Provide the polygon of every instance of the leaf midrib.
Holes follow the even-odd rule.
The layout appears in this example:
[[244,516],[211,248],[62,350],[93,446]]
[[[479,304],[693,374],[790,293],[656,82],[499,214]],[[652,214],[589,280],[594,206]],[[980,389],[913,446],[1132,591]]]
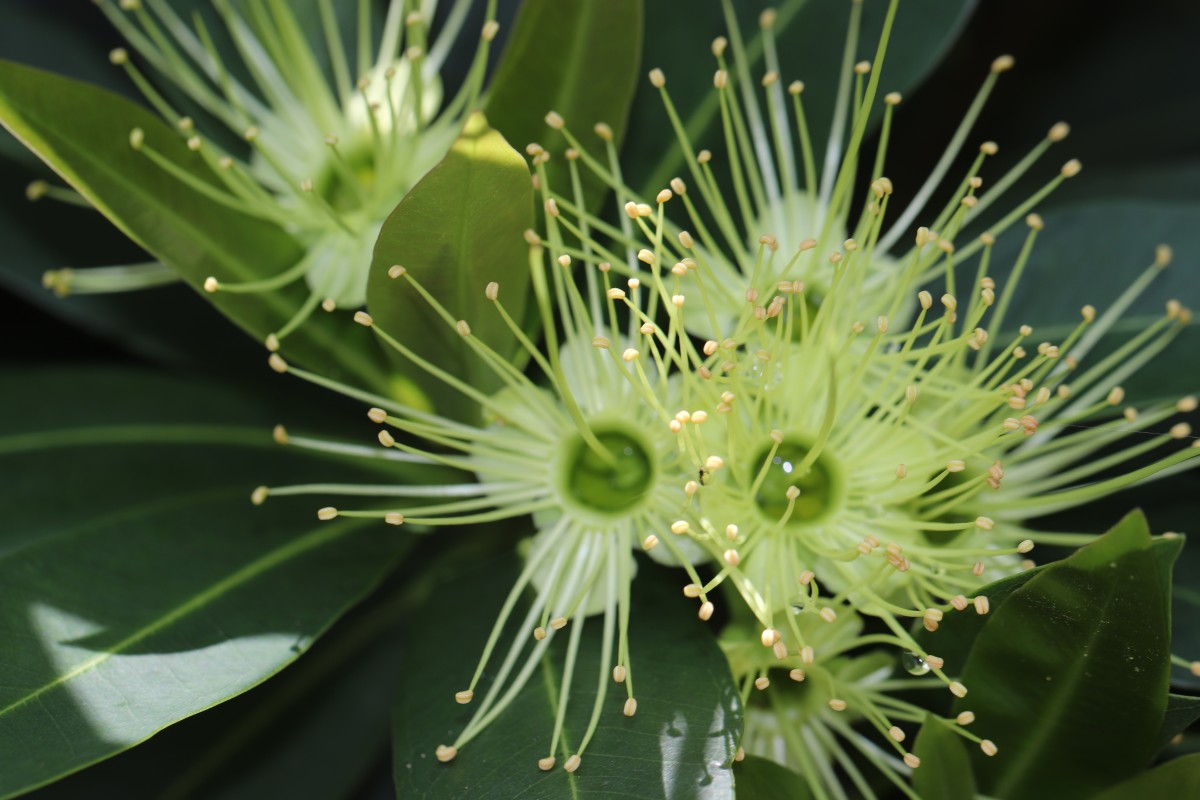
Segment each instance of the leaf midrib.
[[306,535],[271,551],[189,598],[112,646],[103,650],[60,676],[0,709],[0,720],[41,696],[101,666],[110,659],[179,621],[264,573],[300,555],[342,537],[363,524],[348,522],[318,528]]
[[1066,674],[1066,683],[1069,690],[1063,690],[1061,683],[1059,689],[1052,693],[1042,711],[1043,719],[1054,719],[1054,724],[1034,726],[1022,741],[1023,746],[1004,771],[1004,776],[992,792],[999,797],[1009,796],[1012,786],[1023,781],[1029,763],[1042,752],[1045,745],[1061,727],[1060,713],[1070,701],[1074,690],[1085,670],[1094,658],[1095,645],[1102,627],[1101,620],[1107,616],[1117,595],[1119,579],[1109,583],[1103,604],[1103,613],[1087,615],[1090,626],[1083,657],[1071,663]]
[[269,448],[278,447],[263,429],[250,426],[202,425],[190,424],[154,424],[133,423],[126,425],[106,425],[73,427],[23,434],[0,436],[0,456],[32,451],[54,449],[66,447],[132,444],[156,445],[163,444],[224,445]]

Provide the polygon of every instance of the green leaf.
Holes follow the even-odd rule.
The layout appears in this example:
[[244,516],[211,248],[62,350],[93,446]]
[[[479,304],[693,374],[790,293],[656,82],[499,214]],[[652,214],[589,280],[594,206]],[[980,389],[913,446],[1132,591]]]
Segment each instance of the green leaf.
[[[939,656],[949,665],[951,673],[957,673],[965,663],[978,635],[992,617],[979,615],[969,611],[946,614],[937,631],[931,633],[920,626],[914,633],[926,650]],[[987,595],[992,613],[998,610],[1009,596],[1047,568],[1047,563],[1029,570],[1025,570],[995,581],[979,590],[978,594]],[[1170,581],[1173,565],[1183,549],[1184,537],[1167,538],[1159,537],[1152,540],[1152,548],[1159,563],[1160,579]]]
[[[621,143],[637,81],[643,29],[642,0],[579,0],[567,3],[556,0],[524,0],[489,91],[486,111],[493,126],[518,148],[535,141],[557,152],[565,145],[562,135],[548,129],[543,119],[550,110],[561,114],[574,135],[594,142],[593,127],[601,121],[612,127],[615,143]],[[588,206],[595,209],[605,190],[599,178],[583,170],[583,195]],[[551,186],[569,195],[570,183],[560,158],[548,163]]]
[[377,767],[389,744],[390,708],[378,700],[391,694],[395,675],[404,665],[403,648],[394,626],[408,589],[392,587],[346,616],[293,665],[264,684],[209,711],[176,724],[144,744],[37,791],[31,800],[73,800],[80,797],[204,798],[208,800],[255,800],[265,797],[351,797]]
[[[279,227],[228,208],[184,183],[130,147],[130,131],[138,127],[145,132],[145,145],[202,182],[213,183],[201,156],[188,150],[181,136],[148,110],[124,98],[94,86],[10,62],[0,61],[0,122],[138,245],[178,272],[196,289],[211,275],[226,282],[259,279],[280,273],[297,262],[302,253],[300,245]],[[371,338],[345,315],[318,315],[288,339],[288,356],[327,375],[383,387],[382,361]],[[260,340],[286,323],[306,298],[309,291],[295,283],[280,291],[244,294],[218,292],[210,298],[228,316]]]
[[[345,610],[378,582],[405,549],[407,539],[347,521],[317,524],[312,510],[320,501],[272,499],[259,509],[250,505],[248,491],[258,484],[309,481],[330,463],[272,443],[268,423],[250,402],[224,389],[125,370],[77,369],[6,374],[0,398],[0,468],[7,477],[0,491],[7,519],[0,531],[0,629],[4,630],[4,657],[0,664],[0,751],[11,754],[0,773],[0,798],[23,792],[133,746],[167,726],[251,688],[292,662]],[[344,480],[381,477],[339,458],[335,471]]]
[[955,703],[955,712],[971,709],[977,717],[973,732],[998,744],[1000,754],[990,759],[974,751],[974,771],[984,793],[1001,798],[1072,800],[1085,797],[1142,769],[1155,753],[1166,701],[1170,643],[1169,594],[1144,516],[1134,511],[1103,536],[1062,561],[1052,564],[1015,592],[996,611],[977,638],[961,677],[971,694]]
[[[500,302],[516,322],[523,319],[529,283],[529,248],[522,235],[533,225],[532,187],[525,160],[477,112],[469,118],[462,134],[444,158],[409,193],[384,223],[375,249],[368,287],[368,307],[378,327],[434,366],[483,391],[493,391],[503,385],[492,368],[471,351],[453,326],[453,320],[467,320],[475,337],[505,358],[515,354],[517,341],[484,293],[488,282],[499,282]],[[477,411],[467,397],[448,392],[441,381],[405,360],[406,375],[427,395],[438,398],[438,413],[461,418]],[[392,278],[388,272],[393,265],[403,265],[453,318],[450,322],[443,320],[406,277]]]
[[[964,666],[978,636],[991,617],[977,614],[969,607],[965,612],[951,612],[945,615],[936,632],[930,632],[921,627],[914,632],[918,641],[928,651],[943,659],[951,673],[958,673]],[[1010,596],[1047,567],[1043,565],[995,581],[979,590],[978,594],[988,596],[991,613],[995,613]]]
[[1192,754],[1168,762],[1095,796],[1092,800],[1178,800],[1185,798],[1200,796],[1200,754]]
[[1159,738],[1159,748],[1168,746],[1173,738],[1182,733],[1200,718],[1200,697],[1189,696],[1170,693],[1167,697],[1167,702]]
[[917,737],[913,752],[922,761],[921,766],[913,772],[913,788],[923,800],[959,800],[975,797],[975,785],[970,761],[962,738],[946,723],[936,716],[928,715]]
[[742,761],[734,763],[734,774],[738,800],[810,800],[812,795],[803,777],[769,759],[751,755],[747,755]]
[[[547,754],[554,725],[554,710],[564,653],[552,651],[552,663],[534,674],[510,707],[448,764],[437,763],[434,748],[452,738],[471,717],[472,707],[455,704],[453,694],[466,684],[493,623],[497,608],[518,573],[512,557],[495,557],[468,572],[460,570],[436,589],[423,612],[414,619],[408,636],[413,662],[403,674],[395,712],[395,773],[398,796],[406,798],[502,800],[518,796],[532,800],[608,798],[686,798],[698,800],[733,797],[732,761],[742,726],[742,710],[727,665],[708,628],[696,620],[694,609],[664,579],[664,570],[642,560],[633,586],[629,646],[636,669],[637,714],[629,719],[620,713],[625,693],[608,678],[612,664],[600,664],[600,620],[573,619],[571,625],[585,624],[564,730],[567,741],[579,742],[596,698],[597,665],[602,671],[610,688],[596,733],[576,774],[567,774],[560,764],[548,772],[539,771],[536,761]],[[508,629],[502,642],[518,632]]]

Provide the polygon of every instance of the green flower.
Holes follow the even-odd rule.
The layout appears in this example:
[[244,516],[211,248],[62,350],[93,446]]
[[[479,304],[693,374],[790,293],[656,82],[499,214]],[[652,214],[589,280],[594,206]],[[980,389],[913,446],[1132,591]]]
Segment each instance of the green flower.
[[[457,2],[435,41],[428,32],[436,3],[390,2],[381,30],[373,31],[370,5],[360,4],[352,61],[332,0],[319,1],[323,51],[313,49],[287,3],[256,0],[239,8],[225,0],[214,4],[225,31],[211,31],[200,14],[188,25],[165,0],[104,0],[99,5],[133,50],[167,89],[161,92],[124,47],[111,51],[110,60],[122,68],[161,117],[177,129],[208,174],[189,171],[157,152],[157,143],[140,128],[131,131],[129,145],[186,186],[244,215],[273,222],[293,235],[305,251],[300,260],[279,275],[250,282],[232,282],[216,274],[203,283],[208,292],[267,293],[301,281],[307,284],[308,300],[265,343],[273,351],[320,306],[326,310],[363,307],[372,248],[382,224],[410,188],[445,154],[480,94],[489,46],[498,29],[491,0],[471,71],[457,95],[445,103],[439,73],[452,44],[461,34],[471,3]],[[155,286],[172,279],[173,273],[162,264],[141,264],[82,271],[63,270],[47,274],[45,284],[61,294],[127,290]],[[241,58],[226,64],[217,45],[222,34]],[[39,197],[50,189],[39,181],[29,192]],[[180,111],[176,97],[201,120]]]
[[[1074,544],[1079,536],[1035,531],[1027,521],[1185,467],[1200,451],[1172,444],[1191,435],[1184,426],[1153,437],[1134,436],[1196,401],[1123,411],[1121,382],[1161,350],[1191,317],[1173,301],[1160,321],[1092,365],[1085,358],[1171,257],[1162,247],[1144,274],[1103,314],[1085,306],[1078,327],[1060,340],[1037,342],[1013,301],[1043,221],[1030,209],[1081,166],[1067,161],[1047,184],[974,239],[962,233],[1067,131],[1060,123],[1018,167],[986,188],[981,172],[995,146],[987,142],[943,209],[927,210],[997,77],[1013,64],[999,57],[947,154],[894,222],[887,213],[897,189],[886,176],[888,129],[899,97],[886,95],[880,148],[863,150],[896,3],[892,2],[874,65],[852,64],[860,6],[854,3],[832,142],[818,172],[797,83],[784,101],[768,14],[763,20],[768,68],[757,97],[737,29],[714,45],[725,148],[723,156],[691,147],[657,69],[649,73],[689,159],[690,181],[676,178],[650,201],[627,189],[607,127],[596,127],[606,154],[594,156],[553,111],[546,122],[567,135],[571,192],[550,183],[543,147],[529,145],[546,219],[543,234],[529,232],[530,270],[543,331],[539,345],[506,310],[497,283],[478,287],[533,363],[523,372],[477,336],[400,264],[387,273],[435,312],[506,388],[493,395],[427,359],[360,310],[354,318],[410,364],[484,409],[478,425],[353,389],[272,356],[271,366],[369,403],[385,458],[453,469],[461,480],[427,485],[319,485],[259,487],[252,499],[298,494],[376,498],[360,508],[322,507],[318,518],[363,517],[426,529],[532,517],[538,532],[527,544],[523,573],[505,598],[474,670],[465,670],[456,703],[478,703],[473,720],[435,755],[448,763],[512,704],[559,636],[567,636],[554,724],[540,768],[576,771],[602,713],[616,713],[607,693],[609,676],[624,686],[623,713],[637,712],[628,632],[635,546],[682,568],[702,621],[725,603],[733,620],[723,640],[746,699],[785,672],[795,685],[749,716],[747,747],[786,762],[794,757],[812,781],[827,781],[828,767],[809,755],[814,741],[843,767],[847,757],[835,743],[858,720],[876,729],[896,755],[867,756],[893,778],[916,765],[900,726],[924,712],[892,696],[898,684],[880,674],[899,654],[961,698],[969,689],[910,633],[917,622],[932,632],[946,613],[989,613],[985,582],[1018,569],[1035,543]],[[196,139],[235,202],[265,191],[264,214],[283,214],[310,246],[305,260],[274,280],[247,285],[209,283],[213,291],[262,291],[304,277],[312,290],[310,303],[269,341],[272,348],[319,303],[361,305],[362,276],[327,267],[369,261],[362,251],[397,198],[370,194],[391,167],[389,144],[427,127],[419,52],[405,71],[389,55],[331,109],[367,125],[316,149],[281,121],[260,114],[249,139],[254,154],[242,163]],[[582,631],[590,616],[601,616],[603,643],[591,720],[580,745],[567,753],[562,733]],[[622,214],[617,222],[588,212],[579,190],[582,166],[614,187]],[[989,276],[995,241],[1023,218],[1029,228],[1020,256],[1003,283]],[[280,429],[280,443],[378,459],[379,450],[289,436]],[[1123,466],[1156,447],[1165,451],[1146,467]],[[400,37],[398,11],[385,24],[384,42]],[[130,142],[153,160],[153,143],[135,133]],[[852,743],[861,753],[879,749],[854,731]],[[458,128],[445,113],[433,140]],[[376,182],[353,182],[362,163]],[[533,598],[523,618],[514,616],[523,595]],[[931,224],[910,231],[923,213]],[[280,150],[265,146],[276,131]]]
[[[419,498],[386,509],[321,508],[318,518],[357,517],[425,528],[489,523],[532,515],[539,532],[527,544],[524,570],[505,599],[476,667],[454,699],[461,704],[473,703],[486,669],[494,669],[474,717],[453,743],[438,746],[436,757],[448,762],[513,703],[558,635],[568,636],[554,730],[548,732],[547,755],[537,762],[541,770],[553,769],[560,749],[570,687],[586,617],[602,614],[603,644],[597,672],[598,688],[588,730],[562,766],[574,773],[604,711],[610,674],[623,690],[623,713],[632,718],[637,709],[629,644],[630,582],[638,569],[631,550],[656,546],[658,534],[672,527],[687,499],[678,477],[685,468],[670,432],[639,396],[646,385],[663,385],[667,377],[638,363],[636,350],[613,348],[622,334],[607,329],[597,309],[597,293],[584,296],[568,278],[569,256],[546,266],[541,242],[530,232],[534,293],[543,313],[544,346],[535,346],[506,309],[497,282],[482,291],[535,362],[544,381],[531,380],[474,335],[467,320],[455,320],[404,266],[392,266],[389,276],[410,286],[506,386],[490,397],[424,359],[376,325],[369,313],[357,312],[355,319],[415,366],[481,405],[487,419],[474,426],[351,389],[287,364],[277,353],[270,360],[274,368],[377,404],[368,411],[369,419],[386,427],[377,436],[390,458],[449,468],[463,474],[463,482],[421,486],[307,485],[257,488],[252,499],[259,504],[271,496],[303,494]],[[275,437],[282,443],[373,458],[376,452],[290,436],[280,428]],[[534,597],[511,643],[501,640],[527,590]],[[678,561],[686,558],[685,550],[669,539],[666,545]]]
[[[515,429],[514,448],[553,468],[527,475],[529,492],[554,508],[524,507],[492,490],[483,474],[477,490],[501,517],[532,512],[541,530],[506,610],[528,583],[539,589],[540,633],[552,616],[543,587],[559,584],[571,610],[587,609],[601,570],[613,575],[602,611],[625,619],[620,597],[633,570],[620,568],[629,541],[667,549],[689,574],[684,590],[707,621],[720,601],[740,604],[748,614],[728,652],[744,693],[769,687],[775,669],[816,685],[797,707],[787,700],[770,717],[750,715],[749,742],[772,738],[755,726],[828,725],[818,739],[843,730],[842,711],[875,726],[897,756],[879,758],[886,772],[917,765],[896,722],[919,720],[922,710],[891,697],[893,681],[866,681],[877,659],[891,664],[900,653],[959,698],[969,689],[953,677],[962,668],[926,651],[909,630],[918,622],[932,632],[946,613],[989,613],[986,582],[1019,569],[1036,543],[1076,544],[1090,537],[1035,531],[1026,521],[1186,467],[1200,450],[1175,446],[1191,435],[1185,424],[1147,438],[1144,428],[1196,407],[1194,398],[1122,412],[1122,381],[1153,357],[1190,321],[1190,312],[1173,300],[1159,321],[1092,365],[1085,358],[1171,257],[1161,245],[1147,270],[1102,314],[1085,306],[1078,326],[1061,339],[1038,342],[1013,301],[1043,221],[1028,210],[1080,166],[1068,161],[1048,184],[974,239],[959,233],[1066,131],[1060,124],[1023,164],[985,193],[978,171],[995,147],[989,143],[930,227],[919,227],[908,250],[884,258],[945,178],[939,167],[896,223],[885,225],[896,188],[883,174],[887,140],[875,155],[861,151],[867,118],[877,96],[878,69],[847,68],[842,94],[856,82],[854,113],[836,125],[852,129],[843,152],[841,127],[834,131],[828,192],[795,189],[768,168],[786,140],[772,110],[765,124],[739,110],[753,107],[748,80],[738,106],[723,62],[715,83],[726,114],[725,158],[692,151],[693,185],[676,178],[649,203],[625,187],[607,128],[596,128],[608,155],[593,156],[555,112],[546,121],[566,136],[571,187],[579,187],[580,164],[614,187],[624,214],[619,225],[586,211],[576,191],[559,192],[544,168],[552,155],[536,143],[529,146],[546,217],[545,237],[529,235],[546,347],[523,342],[555,393],[547,407],[533,384],[469,336],[469,321],[454,320],[426,293],[425,299],[512,383],[512,393],[488,399],[444,374],[442,378]],[[400,429],[456,447],[488,447],[488,461],[511,477],[519,463],[483,444],[496,430],[455,428],[447,419],[425,418]],[[568,574],[554,562],[539,585],[549,555],[582,552],[557,542],[566,519],[623,555]],[[588,429],[626,443],[674,441],[625,450],[651,499],[628,503],[629,483],[604,469],[606,448],[585,449]],[[1028,229],[1020,255],[1003,283],[990,277],[995,239],[1023,218]],[[595,467],[608,485],[604,525],[576,515],[576,490]],[[480,714],[456,744],[440,751],[445,761],[486,725],[518,657],[516,643]],[[590,338],[597,369],[571,381],[562,368],[556,331],[562,328],[575,355]],[[433,375],[439,370],[376,327],[385,342]],[[534,647],[512,686],[519,687],[544,652]],[[991,756],[997,747],[965,730],[965,716],[954,727]],[[866,195],[854,197],[854,177],[872,162]],[[995,61],[977,106],[1012,58]],[[596,394],[609,398],[595,420],[582,411]],[[662,72],[649,73],[674,119]],[[1123,466],[1157,448],[1161,452],[1148,466]],[[797,91],[795,110],[801,143],[808,141]],[[850,657],[881,644],[889,650],[862,661]],[[610,413],[620,413],[621,427],[596,427]],[[713,173],[717,161],[730,165],[727,181]],[[554,431],[544,450],[533,432]],[[885,27],[876,63],[881,64],[890,28]],[[802,711],[819,697],[820,717]],[[885,129],[895,97],[885,99]],[[768,99],[778,77],[766,76]],[[618,680],[628,676],[618,655]],[[420,517],[431,525],[454,520]]]

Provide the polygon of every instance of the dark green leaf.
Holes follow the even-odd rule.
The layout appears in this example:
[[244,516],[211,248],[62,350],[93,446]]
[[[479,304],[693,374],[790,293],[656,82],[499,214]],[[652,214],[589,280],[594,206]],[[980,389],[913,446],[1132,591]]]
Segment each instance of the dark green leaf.
[[[390,278],[389,268],[401,264],[454,318],[468,321],[474,337],[506,358],[515,353],[517,341],[484,293],[489,281],[499,282],[500,300],[514,320],[522,321],[529,284],[529,250],[522,233],[533,225],[532,189],[528,169],[520,155],[477,113],[470,117],[463,132],[444,159],[414,187],[383,225],[374,253],[368,289],[368,306],[377,326],[438,368],[481,390],[492,391],[503,385],[492,369],[468,348],[452,323],[441,318],[406,277]],[[405,361],[406,374],[425,394],[439,397],[439,413],[461,417],[475,412],[467,398],[449,393],[441,381]]]
[[809,800],[812,796],[805,780],[799,775],[768,759],[748,754],[741,762],[734,763],[734,774],[738,800]]
[[[43,286],[43,275],[46,271],[99,263],[100,258],[118,264],[144,261],[148,258],[96,212],[49,201],[30,203],[21,188],[32,180],[49,176],[43,165],[26,166],[0,161],[0,240],[5,244],[0,257],[0,286],[64,322],[78,326],[95,338],[113,341],[137,355],[163,362],[214,365],[272,379],[273,375],[263,368],[262,350],[208,304],[198,301],[193,291],[182,284],[144,292],[60,297]],[[72,236],[62,236],[63,229],[72,231]],[[30,354],[32,349],[23,347],[23,354]],[[0,138],[10,138],[0,131]]]
[[[405,798],[504,800],[517,796],[530,800],[559,800],[563,798],[687,798],[691,800],[733,798],[732,762],[742,724],[741,706],[726,663],[709,630],[695,619],[694,608],[664,582],[661,569],[643,561],[633,587],[629,647],[636,670],[638,709],[633,719],[621,715],[624,694],[607,678],[612,664],[599,664],[610,688],[596,733],[577,772],[570,776],[562,769],[563,757],[549,773],[538,770],[537,761],[548,753],[554,722],[553,689],[560,678],[563,653],[552,654],[554,665],[537,672],[506,711],[446,765],[434,760],[434,747],[454,736],[471,716],[471,706],[456,705],[452,696],[468,682],[476,659],[490,630],[495,612],[518,572],[512,558],[495,558],[478,569],[458,574],[435,590],[424,613],[414,620],[408,639],[414,663],[403,674],[396,707],[395,766],[398,796]],[[565,731],[568,741],[579,742],[596,698],[600,621],[587,620],[570,695]]]
[[[143,129],[146,145],[200,181],[212,183],[200,155],[190,152],[180,135],[143,107],[97,87],[13,63],[0,61],[0,121],[137,244],[179,273],[195,288],[211,276],[227,281],[258,279],[278,274],[294,264],[303,253],[298,243],[278,227],[227,208],[184,183],[129,146],[131,129]],[[382,362],[368,336],[344,315],[318,315],[287,340],[289,357],[334,377],[349,378],[378,387],[383,385]],[[295,313],[309,292],[296,284],[284,290],[249,294],[218,292],[210,297],[223,312],[260,340],[280,327]]]
[[1142,770],[1156,751],[1166,701],[1170,631],[1168,604],[1169,585],[1165,585],[1144,517],[1135,511],[1103,536],[1062,561],[1049,566],[1008,597],[979,634],[961,676],[971,695],[955,703],[955,712],[970,709],[978,716],[972,731],[997,743],[1000,754],[990,759],[974,750],[975,775],[987,795],[1025,800],[1082,798]]
[[[937,631],[931,633],[921,627],[914,633],[927,652],[935,653],[951,666],[951,672],[957,671],[953,665],[964,666],[976,638],[991,618],[968,612],[950,613],[943,618]],[[995,612],[1007,598],[1049,566],[1045,564],[995,581],[977,592],[988,597],[991,610]],[[1173,565],[1183,549],[1184,537],[1166,538],[1153,539],[1152,548],[1159,562],[1160,578],[1169,581]]]
[[[593,141],[593,126],[602,121],[611,127],[617,144],[622,140],[637,79],[642,42],[642,0],[578,0],[566,3],[555,0],[524,0],[493,81],[486,110],[493,126],[518,148],[535,141],[557,152],[565,145],[561,134],[548,130],[543,119],[550,110],[560,113],[575,136]],[[569,193],[570,182],[559,158],[549,163],[550,184],[562,193]],[[597,177],[586,173],[583,184],[585,202],[594,209],[605,188]]]
[[[927,652],[936,654],[945,661],[950,672],[956,674],[963,668],[977,637],[989,620],[989,616],[981,616],[969,609],[963,612],[951,612],[946,614],[935,632],[930,632],[921,627],[914,633]],[[998,580],[979,590],[978,594],[987,595],[992,614],[998,610],[1011,594],[1023,586],[1046,567],[1042,565]]]
[[961,800],[974,797],[975,787],[970,760],[964,745],[964,740],[939,718],[929,714],[917,737],[913,752],[923,763],[913,772],[913,788],[923,800]]
[[[0,397],[0,468],[7,477],[0,492],[7,519],[0,533],[0,626],[5,632],[0,674],[0,749],[9,754],[0,773],[0,796],[7,798],[136,745],[168,725],[249,689],[295,660],[332,621],[373,586],[396,561],[407,539],[349,522],[316,523],[312,509],[321,501],[276,499],[257,509],[250,505],[248,491],[258,484],[308,482],[331,464],[272,443],[268,423],[247,401],[225,390],[128,371],[79,369],[6,374]],[[343,480],[380,476],[338,459],[335,473]]]
[[1200,754],[1193,754],[1170,761],[1095,796],[1092,800],[1181,800],[1185,798],[1200,797]]
[[1167,702],[1159,739],[1159,747],[1166,747],[1178,735],[1182,733],[1200,718],[1200,697],[1189,696],[1170,693],[1167,698]]
[[157,798],[161,800],[255,800],[266,797],[350,797],[388,752],[390,708],[379,699],[391,695],[395,675],[403,666],[402,647],[393,625],[402,607],[394,589],[348,615],[290,667],[266,683],[218,707],[177,724],[135,748],[31,794],[32,800],[73,800],[82,796]]

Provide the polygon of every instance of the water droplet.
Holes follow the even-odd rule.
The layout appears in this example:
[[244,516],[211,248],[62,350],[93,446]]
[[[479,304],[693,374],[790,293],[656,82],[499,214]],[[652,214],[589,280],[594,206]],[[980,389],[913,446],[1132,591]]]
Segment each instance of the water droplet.
[[799,615],[803,612],[808,601],[808,596],[804,594],[796,594],[789,601],[789,607],[792,614]]
[[905,670],[911,675],[918,676],[927,674],[931,668],[923,658],[915,652],[909,651],[905,651],[901,656],[901,663]]

